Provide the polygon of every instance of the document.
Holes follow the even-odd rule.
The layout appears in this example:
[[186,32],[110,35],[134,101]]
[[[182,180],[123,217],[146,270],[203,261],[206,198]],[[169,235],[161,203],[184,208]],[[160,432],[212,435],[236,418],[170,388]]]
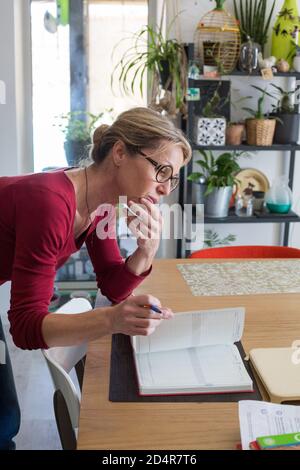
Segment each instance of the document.
[[239,402],[239,417],[242,448],[244,450],[249,450],[249,443],[255,441],[257,437],[264,436],[275,435],[300,432],[300,406],[275,404],[267,402],[251,400],[243,400]]
[[190,394],[197,393],[248,392],[253,390],[252,381],[246,370],[239,352],[234,343],[240,341],[243,332],[245,312],[243,307],[236,308],[176,313],[173,319],[169,321],[164,321],[149,337],[137,336],[131,338],[136,368],[140,395],[159,395]]

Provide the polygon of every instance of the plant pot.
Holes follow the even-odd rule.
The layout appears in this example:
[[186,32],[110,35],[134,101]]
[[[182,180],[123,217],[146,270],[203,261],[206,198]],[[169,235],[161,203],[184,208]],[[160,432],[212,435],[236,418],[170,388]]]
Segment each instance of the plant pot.
[[246,119],[246,125],[247,141],[248,145],[261,146],[272,146],[275,131],[276,121],[275,119]]
[[245,124],[241,123],[242,124],[233,124],[229,126],[227,126],[226,131],[226,144],[229,145],[239,145],[242,143],[245,129]]
[[[161,69],[159,69],[160,81],[161,85],[164,90],[168,90],[171,91],[172,89],[172,78],[170,73],[170,69],[168,60],[162,60],[161,59],[160,64]],[[167,89],[166,87],[167,85]]]
[[288,113],[285,114],[276,114],[276,116],[283,122],[277,121],[276,126],[274,138],[274,143],[281,144],[297,144],[299,137],[299,131],[300,115],[295,113],[296,114]]
[[196,124],[195,137],[197,145],[213,145],[218,146],[225,145],[226,125],[226,119],[221,117],[222,118],[211,118],[197,117]]
[[226,187],[218,188],[214,188],[213,192],[206,196],[205,197],[205,204],[204,209],[205,215],[210,217],[219,218],[228,216],[229,204],[233,189],[230,185]]
[[66,156],[67,161],[69,166],[78,166],[82,160],[86,159],[88,155],[89,149],[90,144],[91,146],[91,142],[90,140],[87,140],[83,141],[65,141],[64,144],[64,148]]

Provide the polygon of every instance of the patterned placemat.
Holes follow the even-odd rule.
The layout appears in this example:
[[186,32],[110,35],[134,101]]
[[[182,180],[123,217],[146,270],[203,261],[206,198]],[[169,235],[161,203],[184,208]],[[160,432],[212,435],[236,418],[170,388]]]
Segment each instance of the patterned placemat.
[[300,293],[300,260],[295,259],[291,260],[273,260],[259,261],[212,263],[204,263],[178,264],[177,267],[191,290],[193,296],[214,296],[247,295],[286,293]]

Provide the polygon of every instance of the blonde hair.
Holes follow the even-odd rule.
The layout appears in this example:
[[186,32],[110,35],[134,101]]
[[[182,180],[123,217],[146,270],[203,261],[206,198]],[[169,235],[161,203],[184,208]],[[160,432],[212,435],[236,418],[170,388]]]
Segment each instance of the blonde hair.
[[91,158],[96,164],[100,164],[105,158],[113,146],[118,141],[122,141],[125,145],[129,153],[133,155],[143,148],[148,147],[154,150],[161,148],[162,141],[178,145],[182,150],[185,163],[191,158],[192,152],[191,147],[181,130],[177,128],[168,118],[151,109],[144,107],[137,107],[121,113],[116,120],[111,126],[105,125],[99,126],[95,131],[93,137],[93,147],[91,153]]

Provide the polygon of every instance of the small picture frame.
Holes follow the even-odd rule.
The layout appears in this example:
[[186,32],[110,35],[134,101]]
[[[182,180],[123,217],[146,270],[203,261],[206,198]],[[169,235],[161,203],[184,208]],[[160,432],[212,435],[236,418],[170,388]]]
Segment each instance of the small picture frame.
[[187,92],[187,96],[186,97],[187,101],[200,101],[200,88],[188,88]]

